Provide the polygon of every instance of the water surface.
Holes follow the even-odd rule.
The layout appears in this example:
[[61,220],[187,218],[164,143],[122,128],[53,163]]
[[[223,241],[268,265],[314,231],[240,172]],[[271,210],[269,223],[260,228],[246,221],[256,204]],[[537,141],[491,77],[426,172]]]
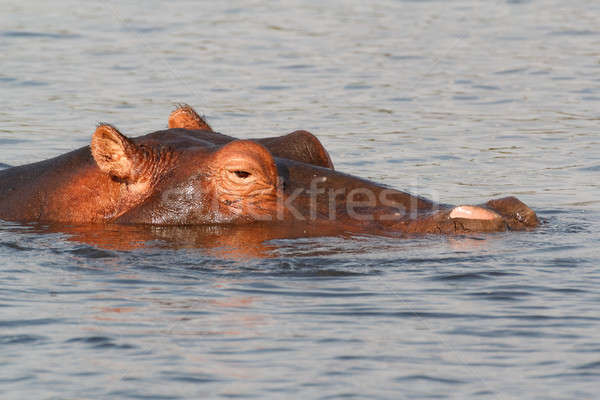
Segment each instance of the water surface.
[[318,135],[329,151],[337,169],[448,203],[478,203],[494,197],[516,195],[536,210],[546,223],[534,232],[399,239],[365,236],[264,240],[251,229],[55,226],[0,223],[0,385],[3,399],[111,398],[148,399],[227,398],[371,399],[426,398],[555,399],[594,398],[600,388],[600,256],[598,251],[600,144],[600,3],[593,1],[346,1],[266,3],[260,2],[76,2],[4,1],[0,6],[0,168],[41,160],[88,144],[97,121],[107,121],[132,137],[163,128],[175,103],[187,102],[204,114],[215,129],[240,138],[278,135],[305,128]]

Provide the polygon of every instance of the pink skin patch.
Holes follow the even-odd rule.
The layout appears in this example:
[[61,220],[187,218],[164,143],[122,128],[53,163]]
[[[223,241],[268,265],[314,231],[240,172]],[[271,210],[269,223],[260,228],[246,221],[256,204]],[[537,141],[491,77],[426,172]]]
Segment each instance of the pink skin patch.
[[480,220],[491,220],[496,219],[502,217],[500,215],[492,211],[485,209],[481,207],[473,206],[458,206],[453,209],[449,215],[450,218],[458,218]]

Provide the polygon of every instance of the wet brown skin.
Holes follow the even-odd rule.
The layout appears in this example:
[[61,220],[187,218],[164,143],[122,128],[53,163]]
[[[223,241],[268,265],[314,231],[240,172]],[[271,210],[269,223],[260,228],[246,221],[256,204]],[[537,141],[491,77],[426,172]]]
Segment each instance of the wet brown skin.
[[246,224],[260,221],[263,226],[276,226],[281,238],[289,230],[290,236],[297,237],[299,232],[394,234],[403,233],[455,233],[518,230],[535,227],[538,223],[534,212],[515,198],[493,200],[479,207],[456,207],[440,204],[333,170],[329,157],[316,138],[308,133],[294,133],[283,137],[253,141],[239,140],[212,132],[209,126],[198,125],[197,114],[181,107],[172,114],[168,124],[172,129],[152,133],[136,139],[128,139],[110,125],[100,125],[93,136],[91,146],[42,162],[0,171],[0,219],[23,221],[53,221],[75,223],[113,223],[169,225]]

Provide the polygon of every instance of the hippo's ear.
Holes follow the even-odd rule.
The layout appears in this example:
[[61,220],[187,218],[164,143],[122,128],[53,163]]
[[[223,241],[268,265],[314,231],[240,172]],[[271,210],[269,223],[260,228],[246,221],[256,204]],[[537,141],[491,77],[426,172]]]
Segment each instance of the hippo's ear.
[[227,144],[212,155],[212,169],[218,171],[219,180],[218,185],[227,192],[242,194],[258,190],[269,188],[274,188],[277,186],[278,178],[277,168],[273,157],[269,151],[262,145],[258,143],[246,140],[237,140]]
[[100,124],[94,133],[91,144],[91,153],[99,168],[104,172],[112,176],[125,180],[132,180],[135,170],[134,161],[138,152],[137,146],[129,139],[123,135],[115,128],[106,124]]
[[170,128],[180,128],[194,130],[204,130],[213,132],[212,128],[205,121],[192,107],[186,104],[181,104],[169,115],[168,126]]
[[268,147],[272,152],[274,156],[302,162],[325,168],[335,169],[328,153],[317,137],[307,131],[299,130],[283,136],[256,140]]

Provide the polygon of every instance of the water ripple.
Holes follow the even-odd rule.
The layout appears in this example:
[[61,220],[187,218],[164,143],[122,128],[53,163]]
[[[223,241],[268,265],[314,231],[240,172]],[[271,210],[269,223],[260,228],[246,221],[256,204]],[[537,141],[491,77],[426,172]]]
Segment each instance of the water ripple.
[[438,377],[433,376],[429,375],[408,375],[404,376],[398,377],[394,379],[399,382],[414,381],[422,381],[435,383],[452,384],[450,385],[463,384],[467,381],[457,379]]
[[0,346],[5,345],[21,344],[25,344],[29,345],[46,341],[48,339],[44,336],[25,334],[20,334],[16,335],[0,335]]
[[78,34],[68,33],[39,32],[27,31],[0,31],[0,35],[9,38],[39,38],[62,39],[72,39],[81,38],[82,36]]
[[600,374],[600,361],[595,361],[597,362],[592,362],[581,365],[575,367],[575,369],[582,370],[594,369],[595,370],[597,369],[599,372]]
[[36,319],[9,320],[0,320],[0,327],[7,328],[12,328],[32,326],[48,325],[55,324],[59,324],[64,322],[64,319],[52,318],[38,318]]
[[90,336],[88,337],[78,337],[72,338],[67,340],[66,343],[81,343],[89,345],[93,348],[98,349],[133,349],[137,347],[129,344],[116,344],[112,338],[101,336]]
[[439,275],[431,278],[432,280],[447,281],[462,281],[479,280],[492,279],[498,277],[505,276],[509,276],[520,275],[517,273],[506,272],[504,271],[491,270],[489,271],[465,272]]

